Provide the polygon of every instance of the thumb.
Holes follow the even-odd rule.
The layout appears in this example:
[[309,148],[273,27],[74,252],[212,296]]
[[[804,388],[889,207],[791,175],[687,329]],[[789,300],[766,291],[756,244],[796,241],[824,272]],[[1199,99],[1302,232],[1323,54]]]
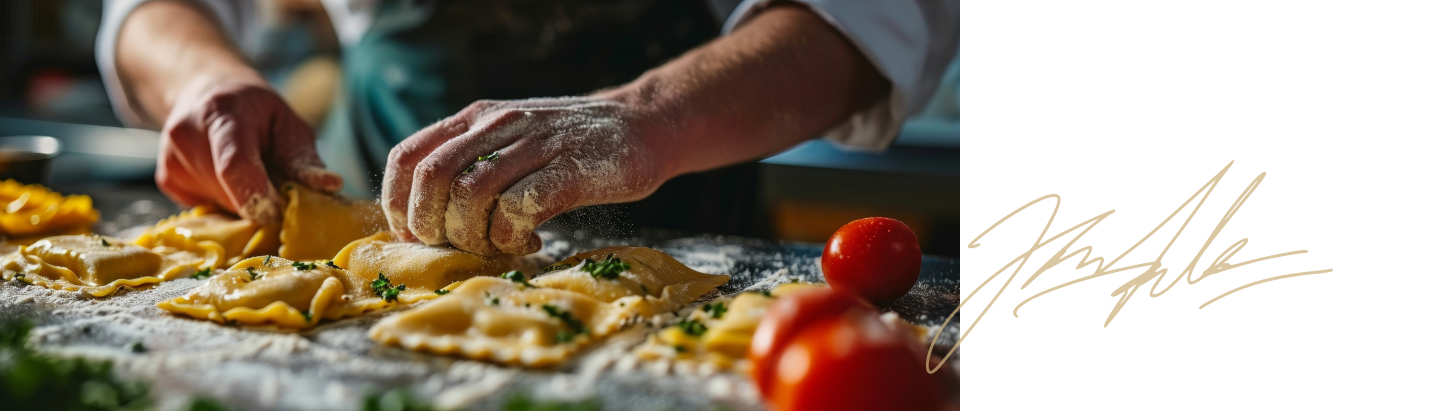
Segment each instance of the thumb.
[[317,190],[334,193],[343,187],[343,178],[338,174],[326,169],[316,150],[314,133],[306,123],[288,109],[284,109],[278,116],[272,136],[273,140],[273,159],[282,172],[290,179]]

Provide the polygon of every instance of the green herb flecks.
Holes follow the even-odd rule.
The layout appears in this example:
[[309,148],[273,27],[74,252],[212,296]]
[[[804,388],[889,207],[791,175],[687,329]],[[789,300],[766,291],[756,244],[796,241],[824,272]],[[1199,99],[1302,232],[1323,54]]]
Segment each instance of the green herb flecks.
[[461,173],[468,173],[472,172],[477,165],[481,162],[490,161],[497,159],[499,154],[498,151],[488,155],[479,156],[476,163],[473,163],[465,170]]
[[545,273],[567,269],[574,266],[570,264],[560,263],[556,263],[543,268],[541,271]]
[[559,320],[571,330],[562,330],[557,333],[555,340],[561,343],[573,341],[578,335],[587,333],[588,331],[584,326],[583,322],[573,317],[570,312],[561,310],[553,305],[542,305],[542,309],[550,316]]
[[500,409],[503,411],[602,411],[601,405],[593,399],[589,399],[579,402],[562,402],[540,401],[534,400],[522,392],[514,394],[507,398]]
[[685,347],[681,345],[675,345],[674,348],[677,353],[682,353],[686,351]]
[[439,289],[434,291],[434,293],[438,295],[442,295],[442,296],[447,294],[450,293],[450,290],[444,289]]
[[514,270],[500,275],[500,278],[509,280],[520,284],[524,287],[535,287],[529,283],[524,274],[524,273],[518,270]]
[[619,274],[629,269],[631,266],[618,258],[611,254],[600,262],[594,262],[587,259],[583,263],[580,270],[588,272],[595,278],[600,279],[614,279],[618,278]]
[[316,269],[317,267],[316,263],[304,262],[300,262],[292,262],[291,266],[301,271],[308,271]]
[[491,298],[489,301],[491,305],[499,305],[500,301],[499,302],[498,298]]
[[255,267],[248,267],[247,266],[246,271],[250,276],[252,281],[257,280],[264,274],[261,274],[257,273]]
[[270,256],[268,254],[262,262],[262,265],[268,266],[270,263],[273,256]]
[[108,242],[105,238],[101,237],[100,240],[101,245],[107,247],[111,246],[112,244]]
[[373,293],[387,302],[393,302],[397,300],[400,293],[406,289],[405,284],[393,284],[383,273],[379,273],[376,280],[372,281],[370,285]]
[[651,293],[645,285],[641,284],[640,287],[643,293],[644,292],[647,296],[650,295],[651,295]]
[[148,389],[144,383],[121,380],[112,371],[112,362],[78,358],[68,358],[39,353],[26,345],[33,325],[25,320],[10,320],[0,323],[0,365],[0,397],[6,410],[136,410],[153,409],[154,405],[148,396]]
[[761,294],[766,297],[772,297],[771,292],[771,290],[767,289],[761,290]]
[[308,310],[301,313],[306,323],[308,323],[312,322],[312,313]]
[[209,267],[201,269],[191,276],[191,278],[198,279],[207,279],[213,275],[213,268]]
[[145,352],[146,348],[142,342],[137,341],[131,344],[129,348],[131,352],[140,353]]
[[432,411],[436,409],[404,388],[399,388],[383,393],[371,393],[362,398],[359,410],[364,411]]
[[699,321],[691,320],[683,320],[675,325],[688,335],[697,336],[701,336],[709,329]]
[[342,268],[335,264],[334,260],[330,260],[325,262],[325,265],[332,268],[338,269]]
[[702,311],[710,314],[712,318],[717,319],[721,319],[728,310],[725,306],[723,302],[716,302],[712,304],[704,304],[702,307]]

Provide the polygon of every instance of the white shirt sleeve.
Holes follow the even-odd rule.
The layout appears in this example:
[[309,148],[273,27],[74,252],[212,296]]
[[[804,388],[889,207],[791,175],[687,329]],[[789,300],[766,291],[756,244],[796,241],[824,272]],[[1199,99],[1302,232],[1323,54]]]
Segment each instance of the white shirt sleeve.
[[[140,126],[144,124],[130,106],[130,101],[118,78],[115,63],[116,42],[121,27],[131,12],[138,6],[150,0],[105,0],[102,18],[96,42],[96,56],[99,69],[113,108],[120,120],[130,126]],[[257,21],[254,1],[242,0],[190,0],[205,6],[221,24],[223,32],[244,51],[250,51],[254,46]]]
[[[846,148],[864,151],[883,151],[895,138],[905,118],[923,109],[933,94],[947,66],[958,51],[958,0],[791,0],[806,6],[848,38],[891,84],[891,95],[873,106],[859,111],[834,128],[826,132],[825,138]],[[723,27],[723,32],[728,34],[774,0],[746,0],[737,7]]]

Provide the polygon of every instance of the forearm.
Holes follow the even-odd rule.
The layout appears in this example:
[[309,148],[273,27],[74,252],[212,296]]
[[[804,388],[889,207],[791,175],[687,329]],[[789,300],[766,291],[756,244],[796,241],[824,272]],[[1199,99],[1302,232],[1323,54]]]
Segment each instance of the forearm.
[[887,93],[889,84],[845,37],[805,7],[784,4],[764,11],[728,36],[716,40],[650,72],[626,86],[599,95],[629,102],[643,110],[641,117],[654,123],[640,126],[655,134],[672,175],[709,169],[778,152],[826,131],[858,110],[875,103]]
[[126,19],[117,38],[115,62],[119,79],[137,115],[149,125],[157,127],[162,124],[181,95],[188,90],[221,81],[236,81],[264,83],[263,79],[246,61],[235,46],[227,39],[211,16],[200,5],[179,1],[152,1],[136,8]]

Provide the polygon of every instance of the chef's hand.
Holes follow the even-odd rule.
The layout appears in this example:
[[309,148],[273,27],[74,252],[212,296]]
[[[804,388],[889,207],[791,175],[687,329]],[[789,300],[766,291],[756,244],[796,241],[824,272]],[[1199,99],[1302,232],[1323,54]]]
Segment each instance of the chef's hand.
[[322,191],[335,192],[344,184],[340,176],[326,169],[318,156],[313,132],[267,84],[255,81],[225,80],[194,85],[175,101],[162,130],[156,180],[158,187],[177,202],[188,205],[214,203],[249,220],[264,224],[279,223],[285,203],[272,182],[294,181]]
[[249,220],[264,224],[279,222],[284,202],[272,183],[291,180],[324,191],[337,191],[343,183],[338,175],[325,170],[315,150],[313,131],[294,113],[219,30],[220,25],[203,6],[194,2],[153,1],[140,4],[126,17],[116,40],[114,61],[116,73],[129,105],[132,125],[162,129],[156,180],[158,187],[177,202],[188,205],[214,203]]
[[654,191],[672,172],[656,141],[630,105],[595,96],[514,101],[478,101],[456,114],[416,133],[391,150],[384,179],[382,203],[392,230],[403,239],[416,239],[431,245],[448,243],[461,249],[481,254],[528,254],[541,250],[541,240],[533,231],[539,224],[563,212],[580,206],[640,200]]

